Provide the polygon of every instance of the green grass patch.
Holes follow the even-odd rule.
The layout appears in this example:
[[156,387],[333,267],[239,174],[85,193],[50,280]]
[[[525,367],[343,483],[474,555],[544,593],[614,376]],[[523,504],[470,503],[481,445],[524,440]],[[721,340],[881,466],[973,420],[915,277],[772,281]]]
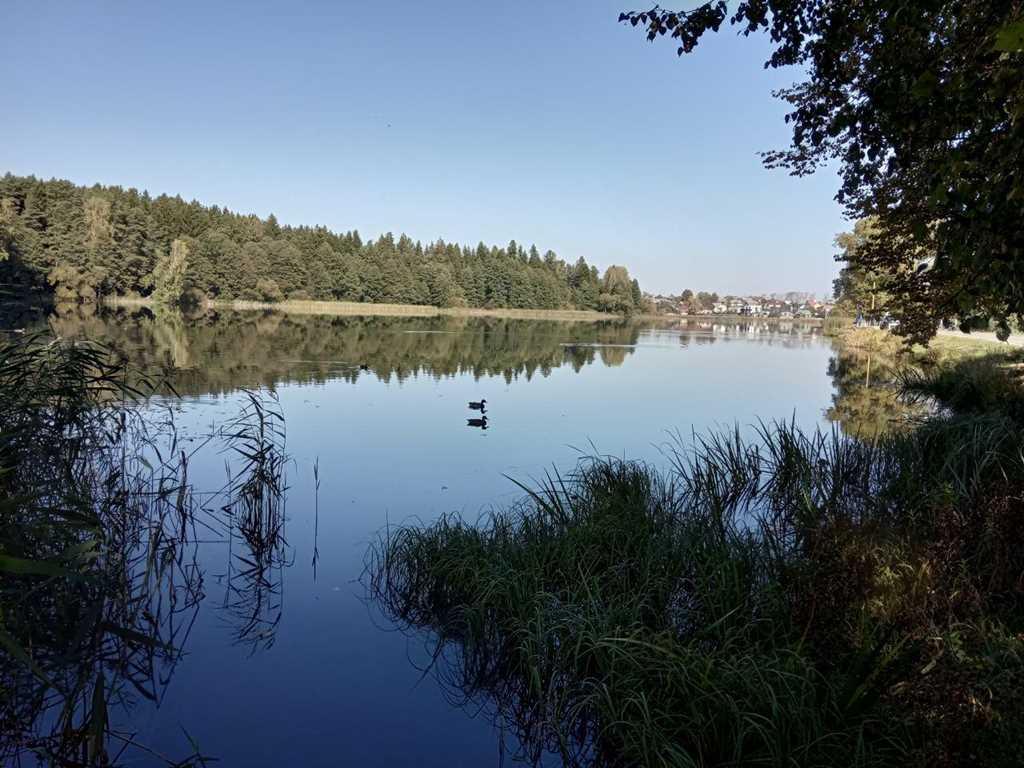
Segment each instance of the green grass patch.
[[517,735],[527,760],[554,751],[567,765],[776,766],[1017,765],[1024,756],[1020,606],[1024,532],[1019,519],[1024,482],[1024,436],[1017,421],[1001,414],[932,419],[910,433],[863,442],[834,433],[806,435],[787,423],[764,426],[753,441],[731,433],[706,438],[692,451],[677,451],[671,471],[619,460],[589,460],[567,477],[551,477],[514,506],[471,523],[449,515],[430,525],[388,528],[370,552],[365,576],[370,594],[395,623],[431,642],[434,672],[454,697],[484,705]]

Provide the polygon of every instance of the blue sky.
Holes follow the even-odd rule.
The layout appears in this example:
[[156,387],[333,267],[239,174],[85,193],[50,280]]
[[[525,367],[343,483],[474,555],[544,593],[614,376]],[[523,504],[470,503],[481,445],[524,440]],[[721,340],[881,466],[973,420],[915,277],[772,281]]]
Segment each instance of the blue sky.
[[640,32],[617,22],[618,11],[634,8],[632,0],[369,2],[212,3],[46,2],[5,3],[0,65],[5,74],[0,140],[0,171],[143,188],[262,215],[274,212],[284,224],[320,224],[373,236],[389,230],[425,240],[535,243],[570,260],[582,255],[600,266],[625,263],[648,290],[674,292],[687,288],[734,292],[831,289],[834,234],[849,227],[832,197],[839,182],[831,169],[801,180],[762,167],[756,152],[788,144],[783,105],[769,95],[800,74],[762,69],[769,47],[763,38],[743,39],[728,27],[680,60],[670,42],[649,44]]

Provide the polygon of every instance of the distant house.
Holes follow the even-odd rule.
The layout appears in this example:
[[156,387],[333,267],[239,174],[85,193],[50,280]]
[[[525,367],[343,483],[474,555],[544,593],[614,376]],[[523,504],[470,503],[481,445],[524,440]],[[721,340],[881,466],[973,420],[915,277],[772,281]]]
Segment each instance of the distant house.
[[711,312],[714,314],[725,314],[729,311],[729,307],[726,303],[722,302],[716,302],[713,306]]

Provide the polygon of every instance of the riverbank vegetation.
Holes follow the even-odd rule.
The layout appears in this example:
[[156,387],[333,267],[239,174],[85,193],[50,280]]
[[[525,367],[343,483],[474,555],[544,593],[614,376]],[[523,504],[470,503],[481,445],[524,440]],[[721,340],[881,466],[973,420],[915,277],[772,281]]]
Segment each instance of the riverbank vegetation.
[[356,230],[338,234],[323,227],[281,226],[272,214],[265,219],[164,195],[152,197],[146,192],[98,185],[83,187],[61,180],[46,181],[7,174],[0,181],[0,282],[25,290],[47,290],[64,302],[91,302],[102,296],[145,295],[162,304],[195,304],[211,299],[275,302],[291,299],[488,308],[573,309],[632,314],[644,308],[640,286],[624,266],[609,266],[602,275],[582,257],[570,265],[551,252],[510,242],[507,246],[462,246],[440,240],[426,244],[389,233],[365,242]]
[[[279,528],[284,465],[282,420],[272,401],[254,396],[223,431],[195,441],[180,441],[172,419],[156,407],[141,408],[157,383],[126,364],[111,349],[88,342],[63,342],[47,336],[28,335],[0,342],[0,761],[13,765],[28,764],[96,766],[118,764],[129,754],[167,765],[186,766],[207,764],[197,745],[183,732],[181,754],[161,755],[138,741],[130,725],[132,709],[141,702],[160,702],[186,647],[189,633],[208,588],[196,558],[200,538],[234,535],[240,547],[229,559],[224,606],[235,625],[238,642],[261,645],[272,639],[274,571],[284,553]],[[223,488],[202,492],[189,481],[189,464],[205,444],[216,439],[232,471]]]
[[862,440],[833,433],[806,435],[787,423],[763,424],[751,440],[732,432],[700,438],[693,449],[675,449],[669,471],[616,459],[594,459],[567,477],[552,477],[514,507],[494,512],[474,524],[452,514],[431,525],[389,527],[371,552],[367,565],[367,587],[389,618],[427,642],[433,671],[456,698],[485,706],[518,736],[528,759],[552,750],[569,765],[1012,766],[1024,761],[1024,612],[1020,580],[1024,565],[1020,511],[1024,502],[1024,429],[1015,408],[965,409],[951,381],[967,382],[967,370],[1001,371],[983,384],[990,393],[1016,392],[1011,372],[983,357],[915,378],[915,391],[941,398],[942,410],[911,428]]

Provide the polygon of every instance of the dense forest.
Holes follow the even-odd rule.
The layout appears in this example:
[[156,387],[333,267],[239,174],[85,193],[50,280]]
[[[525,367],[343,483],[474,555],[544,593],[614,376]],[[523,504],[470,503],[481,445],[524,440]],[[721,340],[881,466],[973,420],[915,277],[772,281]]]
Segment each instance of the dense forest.
[[575,308],[628,313],[640,308],[643,299],[639,285],[622,266],[611,266],[602,275],[582,258],[569,265],[549,250],[542,254],[535,246],[525,248],[513,241],[503,248],[482,244],[470,248],[438,240],[425,245],[406,236],[385,235],[365,242],[356,231],[338,234],[323,227],[281,226],[273,215],[265,219],[173,197],[117,187],[83,187],[64,181],[5,175],[0,181],[0,279],[9,287],[50,290],[59,301],[90,302],[103,295],[149,296],[159,303],[200,303],[206,299],[243,299],[263,301],[302,299],[433,305],[446,307]]

